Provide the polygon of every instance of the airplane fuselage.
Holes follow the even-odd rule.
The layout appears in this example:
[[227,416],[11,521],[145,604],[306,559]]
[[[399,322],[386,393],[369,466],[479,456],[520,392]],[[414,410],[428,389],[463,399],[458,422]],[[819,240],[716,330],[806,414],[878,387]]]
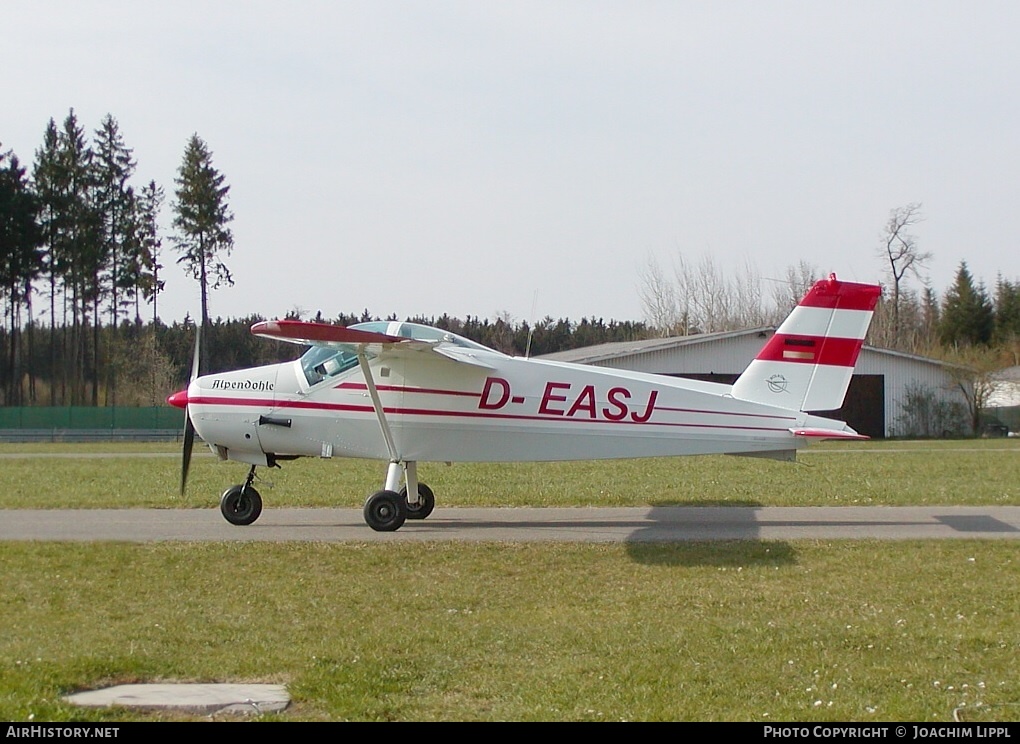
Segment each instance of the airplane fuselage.
[[[734,399],[726,385],[586,366],[510,357],[499,353],[474,350],[469,365],[426,353],[387,359],[384,355],[367,361],[400,460],[413,461],[549,461],[724,453],[760,454],[795,450],[807,442],[791,430],[814,426],[841,428],[843,424],[789,409]],[[338,375],[314,382],[297,361],[205,376],[193,381],[188,391],[189,411],[198,434],[224,457],[259,465],[278,457],[306,456],[392,459],[361,367],[356,365]]]

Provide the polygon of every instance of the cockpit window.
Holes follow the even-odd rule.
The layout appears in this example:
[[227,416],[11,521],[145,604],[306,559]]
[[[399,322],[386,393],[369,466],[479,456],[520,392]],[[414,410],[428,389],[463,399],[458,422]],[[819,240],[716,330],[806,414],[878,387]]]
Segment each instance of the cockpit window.
[[309,385],[315,385],[328,377],[333,377],[359,364],[356,355],[346,350],[323,346],[313,346],[300,358],[300,363]]

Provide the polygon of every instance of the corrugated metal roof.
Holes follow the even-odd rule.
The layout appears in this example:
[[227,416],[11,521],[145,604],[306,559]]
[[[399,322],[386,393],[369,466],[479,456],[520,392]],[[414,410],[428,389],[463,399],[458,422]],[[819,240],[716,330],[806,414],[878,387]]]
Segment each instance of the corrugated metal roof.
[[656,351],[663,351],[681,347],[712,342],[754,334],[775,331],[771,326],[751,329],[651,339],[634,341],[612,342],[547,354],[537,358],[548,360],[585,364],[591,364],[612,359]]
[[[606,343],[544,355],[538,358],[549,360],[585,364],[594,364],[624,357],[656,351],[660,352],[683,347],[718,342],[724,340],[762,333],[773,333],[776,329],[773,325],[743,330],[699,334],[642,340]],[[922,363],[932,364],[940,367],[965,369],[960,365],[956,365],[928,357],[865,345],[871,352]]]
[[1009,367],[993,375],[993,380],[1004,382],[1020,382],[1020,365],[1017,366]]

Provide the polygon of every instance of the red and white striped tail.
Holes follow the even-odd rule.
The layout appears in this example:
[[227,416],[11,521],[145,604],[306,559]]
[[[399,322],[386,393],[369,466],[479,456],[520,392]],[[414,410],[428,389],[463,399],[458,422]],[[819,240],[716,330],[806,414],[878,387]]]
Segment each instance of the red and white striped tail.
[[801,411],[826,411],[839,409],[842,405],[881,290],[879,286],[838,281],[833,273],[828,279],[817,281],[734,384],[731,393],[736,398]]

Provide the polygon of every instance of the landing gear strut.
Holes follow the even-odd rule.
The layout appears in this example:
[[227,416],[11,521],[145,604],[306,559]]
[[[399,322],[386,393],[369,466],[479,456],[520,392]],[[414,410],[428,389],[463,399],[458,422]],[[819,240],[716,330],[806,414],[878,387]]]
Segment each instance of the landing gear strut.
[[[431,513],[435,504],[435,497],[430,487],[423,483],[418,483],[417,490],[419,498],[417,503],[413,504],[409,502],[407,504],[407,519],[422,520],[428,517]],[[401,498],[407,501],[408,495],[407,487],[403,486],[399,492]]]
[[240,526],[250,525],[258,519],[262,510],[262,500],[258,491],[252,486],[255,476],[256,466],[252,465],[244,483],[230,487],[222,494],[220,502],[220,510],[225,519],[232,524]]

